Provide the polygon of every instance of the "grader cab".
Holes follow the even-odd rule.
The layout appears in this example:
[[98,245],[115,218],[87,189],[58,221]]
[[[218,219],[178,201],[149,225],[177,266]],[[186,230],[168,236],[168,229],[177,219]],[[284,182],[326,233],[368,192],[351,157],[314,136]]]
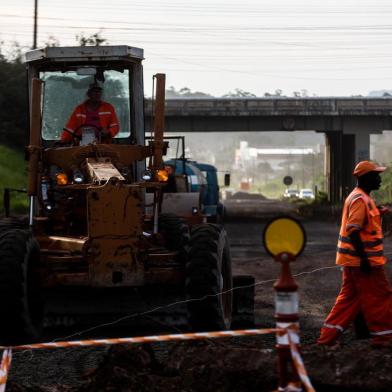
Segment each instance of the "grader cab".
[[[44,319],[55,314],[79,316],[101,313],[116,315],[148,310],[156,298],[163,308],[172,300],[168,293],[175,293],[175,299],[205,299],[187,302],[182,308],[192,329],[224,329],[230,326],[232,310],[232,283],[230,253],[224,229],[217,225],[203,224],[193,227],[191,235],[186,224],[175,215],[161,212],[162,192],[167,177],[163,171],[165,78],[164,74],[155,75],[154,125],[150,142],[145,142],[142,68],[143,50],[125,46],[100,47],[54,47],[30,51],[26,55],[28,73],[30,108],[30,143],[26,150],[28,161],[28,195],[30,203],[28,228],[10,228],[0,236],[0,292],[5,299],[0,334],[1,342],[12,343],[39,339]],[[107,138],[108,132],[96,123],[88,124],[79,111],[81,125],[76,129],[64,129],[74,108],[86,99],[86,93],[91,85],[99,85],[103,92],[103,101],[111,103],[117,115],[119,130],[114,137]],[[71,132],[71,138],[62,136],[64,132]]]

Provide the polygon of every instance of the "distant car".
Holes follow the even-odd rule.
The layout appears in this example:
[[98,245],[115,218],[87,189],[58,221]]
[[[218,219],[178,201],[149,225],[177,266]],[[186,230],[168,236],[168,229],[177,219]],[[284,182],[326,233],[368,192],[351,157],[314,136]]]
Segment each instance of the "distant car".
[[301,199],[306,200],[304,199],[310,200],[314,200],[315,198],[315,196],[312,190],[313,189],[301,189],[299,193],[299,199]]
[[296,189],[286,189],[283,195],[284,198],[298,198],[299,196],[299,191]]

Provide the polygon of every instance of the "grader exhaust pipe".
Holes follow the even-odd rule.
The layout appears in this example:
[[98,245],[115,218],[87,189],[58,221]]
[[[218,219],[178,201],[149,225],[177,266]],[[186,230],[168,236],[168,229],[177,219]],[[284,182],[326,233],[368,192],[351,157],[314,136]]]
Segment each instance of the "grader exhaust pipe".
[[154,152],[153,169],[158,170],[162,168],[163,161],[162,157],[163,153],[163,148],[164,144],[163,139],[164,132],[165,114],[165,74],[157,74],[153,76],[156,81],[156,94],[155,101],[154,122],[153,126],[154,138]]
[[[157,180],[157,171],[163,167],[163,151],[164,143],[163,141],[165,113],[165,74],[157,74],[153,77],[156,81],[155,104],[153,132],[154,136],[153,143],[153,163],[152,167],[155,178]],[[161,189],[156,189],[154,197],[154,211],[153,230],[154,234],[158,233],[158,220],[161,195]]]
[[38,173],[39,157],[41,149],[41,104],[42,86],[43,82],[39,79],[36,78],[32,79],[31,92],[31,102],[30,125],[30,139],[28,148],[29,158],[28,173],[29,171],[28,188],[28,195],[30,200],[29,213],[29,225],[33,226],[34,209],[35,199],[37,195],[38,187]]

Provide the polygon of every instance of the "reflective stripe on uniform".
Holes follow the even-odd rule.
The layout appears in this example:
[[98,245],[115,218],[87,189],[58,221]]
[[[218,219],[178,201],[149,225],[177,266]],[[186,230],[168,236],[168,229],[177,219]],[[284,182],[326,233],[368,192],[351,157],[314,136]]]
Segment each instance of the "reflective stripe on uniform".
[[68,128],[64,127],[63,130],[70,133],[72,135],[74,135],[74,130],[73,130],[70,128]]
[[326,323],[324,323],[323,326],[325,328],[337,329],[342,332],[344,331],[343,327],[342,327],[339,325],[334,325]]
[[118,126],[118,124],[116,123],[112,123],[114,124],[110,124],[109,127],[110,128],[111,127]]
[[352,203],[360,198],[364,197],[363,196],[362,194],[355,194],[355,196],[354,194],[352,198],[351,198],[348,210],[348,212],[350,208]]
[[108,115],[109,113],[109,115],[113,113],[109,112],[100,112],[97,114],[102,115]]
[[[362,242],[364,246],[369,247],[374,247],[383,243],[383,239],[382,238],[371,241],[364,241]],[[339,241],[343,242],[344,243],[352,244],[351,238],[349,237],[339,235]]]
[[370,332],[371,335],[380,336],[385,335],[392,334],[392,330],[387,330],[383,331],[375,332]]
[[351,203],[352,202],[358,199],[359,198],[363,197],[364,196],[360,193],[356,194],[354,194],[351,199]]
[[80,113],[78,113],[77,112],[76,117],[81,117],[85,118],[86,116],[87,115]]
[[362,229],[361,225],[357,224],[348,224],[346,227],[347,229],[352,228]]
[[[344,254],[359,257],[358,253],[356,251],[349,249],[337,247],[337,252],[341,254]],[[365,252],[365,255],[368,257],[376,257],[383,256],[383,251],[381,250],[382,251],[370,252]]]

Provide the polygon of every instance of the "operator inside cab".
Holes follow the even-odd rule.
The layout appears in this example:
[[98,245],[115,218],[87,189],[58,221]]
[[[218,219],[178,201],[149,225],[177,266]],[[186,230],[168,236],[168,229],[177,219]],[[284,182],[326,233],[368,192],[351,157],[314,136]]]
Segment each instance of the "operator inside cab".
[[92,83],[89,87],[87,94],[88,99],[76,107],[63,130],[61,137],[61,142],[66,143],[73,143],[77,145],[84,145],[92,143],[111,143],[112,139],[119,131],[119,124],[114,107],[109,103],[102,101],[102,87],[96,83]]

